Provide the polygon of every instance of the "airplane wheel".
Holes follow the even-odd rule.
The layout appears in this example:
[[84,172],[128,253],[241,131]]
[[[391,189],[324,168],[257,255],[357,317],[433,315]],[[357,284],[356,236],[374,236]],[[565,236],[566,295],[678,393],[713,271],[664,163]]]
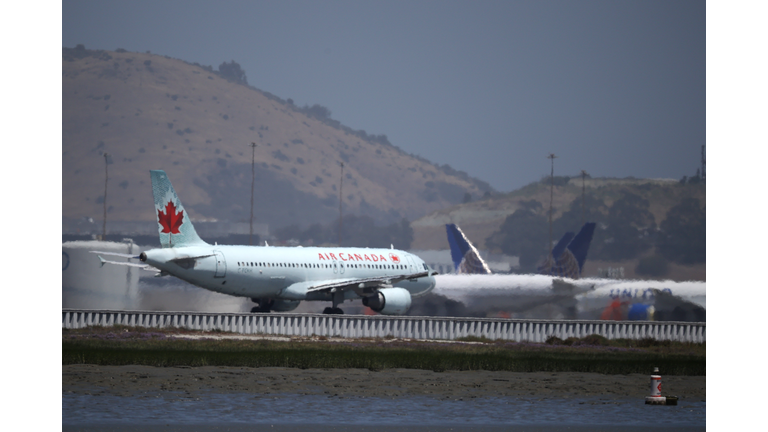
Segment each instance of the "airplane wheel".
[[264,309],[258,306],[256,306],[251,309],[251,313],[268,313],[271,311],[268,309]]
[[339,308],[326,307],[323,311],[323,314],[344,314],[343,310]]
[[333,308],[333,314],[343,315],[344,313],[342,309],[338,308]]
[[332,314],[333,308],[329,307],[326,307],[323,311],[322,313],[325,314]]

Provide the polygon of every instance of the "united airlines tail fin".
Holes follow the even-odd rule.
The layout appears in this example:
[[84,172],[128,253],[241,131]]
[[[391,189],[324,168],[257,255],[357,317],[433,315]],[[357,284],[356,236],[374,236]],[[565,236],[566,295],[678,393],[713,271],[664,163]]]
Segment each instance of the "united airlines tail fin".
[[191,221],[164,170],[150,170],[156,217],[157,217],[159,235],[161,247],[166,248],[207,244],[196,233]]
[[580,274],[582,271],[593,236],[596,225],[596,223],[586,223],[579,232],[568,245],[567,249],[572,253],[578,264]]
[[453,224],[446,224],[447,235],[455,271],[460,274],[491,274],[490,269],[480,256],[479,252],[476,249],[469,241],[457,225]]
[[[558,243],[553,250],[553,252],[538,269],[541,274],[545,274],[572,278],[576,278],[580,277],[587,255],[588,250],[594,233],[596,223],[586,223],[574,237],[572,233],[567,233]],[[566,238],[569,240],[566,247],[559,248]]]
[[568,245],[574,237],[574,232],[566,232],[561,238],[552,250],[552,253],[546,258],[544,262],[538,265],[537,271],[542,274],[550,274],[551,268],[566,249]]
[[558,257],[564,252],[566,248],[573,239],[575,235],[573,232],[566,232],[563,236],[558,242],[555,246],[552,251],[552,257]]

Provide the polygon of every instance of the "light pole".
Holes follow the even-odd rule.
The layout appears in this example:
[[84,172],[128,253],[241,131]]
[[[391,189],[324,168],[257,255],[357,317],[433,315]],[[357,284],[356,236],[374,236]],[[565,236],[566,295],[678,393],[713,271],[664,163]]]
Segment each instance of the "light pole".
[[104,206],[103,219],[102,241],[106,241],[106,232],[107,210],[107,195],[108,173],[109,156],[106,152],[103,154],[105,162],[105,187],[103,203]]
[[[558,157],[553,153],[551,153],[546,157],[551,160],[551,192],[550,197],[549,220],[549,241],[547,249],[548,256],[552,256],[552,263],[554,266],[554,258],[552,255],[552,218],[553,200],[554,178],[553,174],[554,172],[554,159]],[[550,266],[549,273],[552,274],[552,266]]]
[[589,175],[585,170],[581,170],[582,182],[582,226],[586,223],[585,216],[585,177]]
[[339,225],[338,242],[339,248],[341,245],[341,241],[342,219],[342,195],[343,177],[343,173],[344,163],[340,161],[341,167],[340,185],[339,190]]
[[253,246],[253,215],[254,199],[255,177],[255,149],[257,145],[255,142],[251,142],[252,152],[252,178],[251,201],[250,224],[250,231],[249,244]]

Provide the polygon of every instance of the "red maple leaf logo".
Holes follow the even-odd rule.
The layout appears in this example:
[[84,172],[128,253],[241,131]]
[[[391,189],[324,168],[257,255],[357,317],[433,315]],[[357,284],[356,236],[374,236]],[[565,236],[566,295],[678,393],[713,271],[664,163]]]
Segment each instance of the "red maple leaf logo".
[[165,213],[158,209],[158,219],[163,228],[162,233],[180,234],[179,229],[183,222],[183,211],[176,213],[176,208],[172,201],[169,201],[165,208]]
[[396,263],[400,263],[400,260],[398,256],[392,253],[390,253],[389,256],[392,261],[392,262]]

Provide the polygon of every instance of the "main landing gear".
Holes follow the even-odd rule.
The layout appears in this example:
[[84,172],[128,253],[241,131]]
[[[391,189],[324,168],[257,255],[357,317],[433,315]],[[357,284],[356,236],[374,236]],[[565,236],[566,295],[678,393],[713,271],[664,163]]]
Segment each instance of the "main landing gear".
[[252,301],[258,304],[258,306],[256,306],[251,309],[251,313],[269,313],[274,302],[274,301],[269,299],[265,299],[251,298]]
[[332,307],[326,307],[323,312],[323,314],[337,314],[339,315],[344,314],[343,310],[338,307],[339,304],[343,303],[344,299],[344,292],[340,290],[335,290],[335,287],[333,292],[332,290]]

